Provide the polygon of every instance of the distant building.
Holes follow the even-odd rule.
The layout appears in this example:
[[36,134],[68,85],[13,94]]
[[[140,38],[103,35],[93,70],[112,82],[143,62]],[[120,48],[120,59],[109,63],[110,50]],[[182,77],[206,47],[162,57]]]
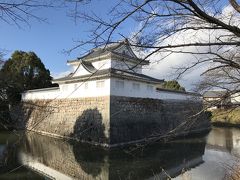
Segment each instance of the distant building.
[[235,92],[232,96],[231,94],[231,103],[235,105],[235,104],[240,105],[240,92],[236,93]]
[[230,107],[237,104],[240,104],[240,93],[236,93],[231,95],[226,91],[206,91],[203,95],[204,104],[210,109],[214,109]]

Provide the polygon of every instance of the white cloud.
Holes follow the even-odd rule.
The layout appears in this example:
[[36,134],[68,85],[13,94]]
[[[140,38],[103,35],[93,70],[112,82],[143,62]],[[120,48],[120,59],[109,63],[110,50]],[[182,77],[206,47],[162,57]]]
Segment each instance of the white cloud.
[[[177,68],[182,66],[185,65],[190,64],[195,61],[195,59],[192,55],[182,54],[176,54],[176,53],[169,56],[165,59],[158,62],[155,60],[157,59],[153,60],[149,67],[143,70],[143,73],[157,78],[162,79],[168,80],[175,79],[178,75]],[[208,68],[205,66],[197,68],[193,68],[186,72],[179,80],[180,84],[184,86],[187,90],[190,90],[194,88],[193,85],[200,81],[201,77],[200,75]],[[157,54],[156,57],[154,58],[157,58]]]
[[[178,67],[185,66],[193,64],[197,60],[195,56],[190,54],[174,53],[161,60],[161,59],[168,54],[164,52],[152,55],[150,60],[151,64],[148,68],[143,70],[144,74],[146,74],[157,78],[169,80],[173,79],[177,77],[176,68]],[[163,41],[161,45],[190,43],[201,42],[215,42],[217,37],[220,35],[225,35],[230,33],[222,30],[211,30],[199,31],[189,30],[184,33],[178,34],[178,33]],[[202,65],[191,69],[187,71],[184,75],[179,81],[184,87],[188,90],[194,89],[194,85],[202,79],[201,74],[210,67],[211,64],[203,64]],[[239,25],[239,19],[234,17],[239,17],[239,15],[235,16],[236,15],[234,10],[231,6],[227,6],[222,10],[222,14],[217,17],[226,22],[230,22],[235,25]],[[199,47],[198,49],[194,47],[186,47],[182,48],[178,48],[178,50],[186,51],[191,52],[209,52],[209,50],[213,50],[212,47]],[[211,57],[209,55],[198,55],[198,58],[204,58]],[[226,40],[227,37],[224,37],[220,40]],[[221,50],[225,50],[230,47],[225,47]]]

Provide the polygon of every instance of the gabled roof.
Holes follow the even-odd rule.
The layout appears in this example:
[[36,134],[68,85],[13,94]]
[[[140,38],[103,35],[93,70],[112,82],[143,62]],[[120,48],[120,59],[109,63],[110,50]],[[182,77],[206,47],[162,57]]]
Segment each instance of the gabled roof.
[[119,78],[132,80],[139,81],[157,84],[162,83],[165,81],[162,79],[158,79],[142,74],[135,73],[117,69],[110,68],[110,69],[99,70],[92,74],[84,75],[73,77],[70,74],[69,76],[53,80],[54,83],[65,83],[78,82],[91,80],[95,79],[99,79],[109,77],[115,77]]
[[[97,48],[92,49],[89,53],[83,56],[78,58],[75,60],[71,60],[66,63],[70,64],[74,64],[79,62],[82,60],[91,62],[95,61],[99,61],[100,58],[105,56],[110,57],[118,57],[124,58],[130,61],[133,61],[137,63],[144,64],[144,65],[149,64],[149,61],[142,59],[138,58],[132,50],[130,45],[128,41],[126,40],[125,40],[117,43],[110,43],[104,46],[101,46]],[[122,51],[125,53],[122,53],[118,50],[123,47],[125,47],[127,51],[128,52]]]
[[95,73],[97,70],[92,64],[91,62],[83,61],[84,60],[80,61],[81,65],[90,73]]
[[223,97],[227,95],[227,91],[206,91],[203,95],[204,98],[219,98]]

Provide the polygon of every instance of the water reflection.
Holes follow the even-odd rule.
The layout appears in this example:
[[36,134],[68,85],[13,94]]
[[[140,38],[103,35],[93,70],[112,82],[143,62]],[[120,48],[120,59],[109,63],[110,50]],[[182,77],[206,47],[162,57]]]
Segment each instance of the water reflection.
[[232,128],[219,128],[213,127],[207,138],[207,143],[204,154],[203,159],[204,163],[196,168],[190,170],[175,179],[180,179],[184,176],[190,177],[190,179],[199,180],[205,179],[208,180],[212,180],[227,179],[230,172],[234,166],[239,164],[240,153],[240,148],[239,144],[240,140],[240,129]]
[[[209,135],[205,138],[198,138],[181,140],[177,140],[171,143],[150,145],[143,148],[140,147],[133,151],[132,147],[109,151],[105,149],[95,147],[81,144],[47,137],[32,133],[27,133],[19,144],[19,138],[8,134],[0,132],[0,179],[90,179],[112,180],[119,179],[166,179],[169,177],[175,177],[175,179],[217,180],[225,178],[228,171],[228,167],[232,165],[240,156],[240,129],[228,128],[213,128]],[[7,173],[16,167],[17,169],[10,173]]]
[[159,178],[163,179],[169,176],[174,177],[181,173],[183,169],[187,169],[198,166],[199,164],[203,163],[202,156],[204,154],[205,144],[204,140],[195,143],[191,142],[188,142],[160,144],[152,146],[147,146],[145,149],[139,148],[133,152],[131,148],[125,149],[108,151],[101,148],[98,148],[81,144],[71,143],[31,133],[25,137],[19,156],[21,163],[30,168],[41,173],[45,176],[50,178],[65,179],[77,178],[78,179],[138,179]]
[[19,137],[18,135],[14,133],[10,133],[7,131],[4,131],[0,132],[0,179],[18,179],[16,180],[23,179],[36,179],[34,180],[40,179],[44,179],[44,178],[22,166],[23,165],[18,162],[18,151]]
[[213,129],[210,133],[207,140],[208,144],[208,149],[213,149],[226,152],[226,151],[238,157],[240,157],[240,130],[236,128],[213,128]]

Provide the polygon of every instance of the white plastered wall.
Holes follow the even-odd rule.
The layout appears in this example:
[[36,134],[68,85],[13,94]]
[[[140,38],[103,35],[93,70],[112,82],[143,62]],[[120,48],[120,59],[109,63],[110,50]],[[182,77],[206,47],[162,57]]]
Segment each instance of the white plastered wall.
[[104,79],[102,80],[94,80],[86,82],[82,82],[66,84],[62,84],[60,85],[58,90],[54,90],[50,91],[48,88],[39,90],[29,91],[22,93],[22,101],[26,100],[51,99],[58,99],[77,98],[92,97],[109,96],[110,94],[110,79]]
[[79,98],[90,97],[111,96],[109,95],[116,96],[133,97],[142,98],[165,99],[165,100],[169,99],[174,100],[196,100],[200,101],[201,100],[198,96],[194,96],[189,94],[172,92],[170,91],[156,91],[156,85],[148,83],[116,78],[107,78],[109,79],[95,80],[86,82],[82,82],[66,84],[61,84],[58,89],[49,90],[49,89],[43,90],[45,89],[30,91],[28,91],[22,94],[22,100],[50,99],[56,99]]
[[108,60],[103,60],[95,62],[92,63],[95,68],[100,70],[107,69],[111,68],[111,59],[106,59]]
[[[111,60],[109,59],[105,60],[103,60],[95,62],[92,63],[93,66],[98,70],[108,69],[111,68]],[[91,73],[86,70],[82,65],[79,65],[79,68],[78,65],[74,65],[73,67],[74,71],[73,70],[74,74],[73,77],[84,75],[90,75]]]
[[23,102],[25,100],[29,100],[46,99],[53,99],[58,97],[60,93],[60,89],[58,88],[46,88],[44,89],[39,89],[26,91],[23,93],[22,94],[22,98]]
[[[130,80],[114,78],[111,78],[111,95],[118,96],[132,97],[145,98],[161,99],[184,100],[196,100],[200,101],[201,100],[200,98],[189,94],[172,92],[170,91],[157,91],[156,89],[156,85],[154,84],[147,83],[143,82],[139,82]],[[122,87],[122,83],[119,83],[119,81],[124,83],[124,87]],[[121,84],[120,86],[118,85]]]
[[[70,98],[89,97],[93,97],[106,96],[110,95],[110,79],[103,79],[101,80],[94,80],[86,82],[73,83],[69,84],[64,84],[60,85],[60,94],[59,98]],[[103,84],[103,86],[97,86],[98,82],[99,84]],[[101,82],[103,83],[100,83]]]
[[240,93],[236,93],[232,95],[231,98],[231,103],[236,104],[240,104]]

